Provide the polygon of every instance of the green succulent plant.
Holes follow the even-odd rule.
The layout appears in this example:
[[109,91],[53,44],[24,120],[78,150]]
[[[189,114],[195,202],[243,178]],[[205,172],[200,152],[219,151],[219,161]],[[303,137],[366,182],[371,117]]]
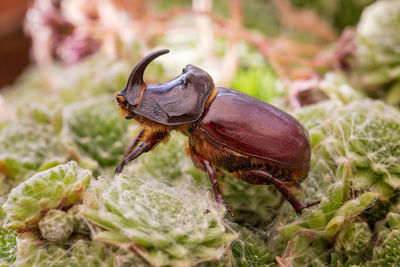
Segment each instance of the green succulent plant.
[[327,242],[322,238],[311,234],[306,231],[298,231],[296,234],[287,244],[286,250],[283,251],[281,256],[277,257],[277,261],[280,265],[295,266],[329,266],[329,246]]
[[[0,220],[5,228],[0,228],[0,266],[196,266],[200,267],[267,266],[399,266],[400,210],[398,195],[400,187],[400,114],[398,110],[378,101],[367,100],[359,90],[368,90],[394,104],[400,104],[399,55],[399,2],[394,0],[382,0],[365,9],[356,32],[357,49],[354,68],[347,73],[328,72],[319,86],[331,100],[297,110],[295,114],[308,130],[312,146],[312,162],[309,176],[293,191],[300,200],[308,202],[320,199],[321,203],[297,215],[276,189],[270,186],[251,185],[230,176],[218,177],[223,197],[236,215],[233,219],[214,201],[207,174],[195,168],[185,152],[185,137],[174,133],[168,141],[128,165],[123,175],[107,178],[121,159],[125,149],[138,130],[118,114],[113,94],[124,87],[131,67],[126,57],[128,46],[121,48],[118,57],[108,57],[98,54],[69,66],[55,64],[42,69],[37,68],[24,76],[11,91],[4,93],[5,103],[16,110],[15,122],[9,119],[0,122]],[[240,66],[229,86],[268,102],[283,101],[284,90],[274,71],[256,49],[240,41],[236,45]],[[201,66],[205,61],[195,48],[202,44],[197,33],[178,41],[175,34],[168,33],[157,41],[179,48],[176,61],[161,59],[146,70],[146,81],[159,81],[176,72],[174,67],[191,58],[194,64]],[[314,8],[338,29],[356,22],[363,7],[373,0],[291,1],[297,6]],[[255,19],[265,19],[265,9],[275,12],[275,6],[270,2],[260,5],[259,0],[243,3],[243,22],[245,26]],[[218,38],[213,49],[217,60],[221,60],[230,44],[225,38]],[[268,32],[279,33],[279,18],[272,14],[273,26],[265,22],[261,27],[271,28]],[[223,14],[228,14],[228,4],[214,2],[216,11],[223,8]],[[98,180],[82,167],[94,170],[100,175]],[[257,16],[245,14],[249,7],[257,11]],[[143,52],[136,47],[130,53],[136,57]],[[80,167],[74,162],[63,164],[70,158],[77,160]],[[126,45],[117,39],[117,45]]]
[[13,263],[15,261],[16,255],[17,244],[16,239],[17,234],[15,231],[6,229],[0,227],[0,266],[1,266]]
[[341,231],[335,241],[335,250],[342,253],[348,257],[359,257],[360,255],[364,255],[365,251],[369,248],[369,243],[372,238],[372,234],[371,230],[369,226],[366,222],[354,222]]
[[364,100],[359,100],[343,106],[330,102],[325,102],[303,110],[297,116],[309,130],[314,156],[314,165],[323,158],[326,167],[339,176],[343,177],[347,175],[351,178],[351,184],[354,189],[360,191],[371,190],[378,193],[381,199],[389,198],[393,193],[393,189],[399,188],[399,154],[398,134],[400,127],[400,113],[394,108],[378,101]]
[[375,235],[373,241],[373,245],[370,249],[370,259],[368,263],[372,266],[397,266],[400,262],[400,258],[396,250],[397,247],[400,241],[400,208],[398,196],[396,196],[390,200],[391,205],[389,209],[385,209],[386,215],[382,220],[376,221],[374,225],[374,229]]
[[270,249],[267,245],[263,240],[262,236],[244,227],[240,227],[233,227],[238,233],[238,239],[233,241],[230,246],[231,250],[232,257],[231,258],[232,266],[244,266],[242,267],[249,266],[274,266],[275,264],[274,258]]
[[[379,101],[365,100],[356,100],[350,101],[346,104],[330,100],[300,110],[295,114],[308,130],[312,146],[312,162],[309,177],[302,182],[299,189],[298,197],[305,201],[321,199],[321,203],[317,206],[303,211],[302,216],[296,216],[288,203],[283,203],[274,222],[274,227],[271,233],[271,238],[268,243],[276,254],[280,254],[284,262],[297,266],[310,263],[326,265],[333,264],[359,264],[365,260],[361,255],[368,255],[371,250],[371,244],[372,232],[369,225],[382,215],[374,215],[380,212],[372,207],[377,203],[384,203],[394,196],[398,185],[399,144],[400,114],[398,110]],[[311,258],[312,253],[317,254]],[[335,236],[336,242],[332,242]]]
[[222,179],[220,179],[220,185],[222,193],[226,202],[234,212],[235,217],[233,218],[236,222],[243,223],[247,225],[255,225],[266,224],[272,221],[277,214],[277,212],[283,201],[283,197],[274,187],[265,185],[253,185],[237,179],[228,174]]
[[276,74],[271,67],[267,66],[259,67],[242,68],[237,72],[233,79],[231,83],[231,87],[235,89],[258,98],[264,101],[269,102],[274,99],[282,97],[285,93],[283,86],[279,81]]
[[6,228],[18,230],[28,230],[37,228],[38,223],[45,212],[50,209],[69,207],[79,200],[83,191],[89,184],[91,177],[90,171],[79,168],[75,162],[70,162],[65,164],[57,166],[45,171],[39,172],[24,182],[20,184],[11,191],[6,202],[4,203],[3,208],[6,215],[4,222]]
[[376,0],[334,0],[330,1],[318,0],[305,1],[299,0],[291,0],[292,3],[299,7],[310,8],[317,12],[318,15],[320,16],[336,28],[341,30],[348,26],[355,25],[358,21],[363,10],[367,5],[375,1]]
[[75,204],[68,210],[68,214],[72,217],[73,227],[73,232],[81,235],[88,236],[90,235],[90,229],[89,224],[82,214],[84,207],[85,206],[81,205]]
[[188,266],[193,263],[220,258],[225,251],[225,247],[237,236],[226,231],[223,221],[224,209],[216,205],[210,194],[200,190],[195,190],[187,186],[172,186],[156,180],[146,180],[125,176],[117,176],[112,180],[103,178],[93,185],[97,191],[102,202],[97,209],[86,208],[83,213],[86,218],[104,230],[94,236],[95,240],[112,243],[122,246],[129,247],[137,252],[149,263],[160,266]]
[[386,98],[391,104],[400,104],[399,92],[400,76],[400,39],[398,35],[400,28],[400,3],[395,0],[378,1],[369,6],[364,10],[357,28],[356,35],[357,40],[356,67],[356,72],[359,77],[361,85],[370,93],[375,96],[381,97],[387,95]]
[[2,173],[7,177],[14,178],[14,180],[22,180],[28,177],[36,171],[45,169],[58,164],[65,162],[67,157],[65,148],[59,136],[54,131],[51,125],[38,123],[27,120],[21,120],[9,124],[0,130],[0,173]]
[[18,250],[16,260],[14,266],[29,267],[60,266],[69,266],[74,267],[85,266],[89,267],[104,266],[113,266],[113,259],[108,252],[108,249],[105,244],[81,239],[71,241],[65,244],[50,243],[48,244],[39,239],[39,237],[33,233],[27,233],[19,235],[18,239]]
[[130,140],[130,132],[128,122],[119,114],[117,105],[113,102],[112,98],[108,99],[100,99],[86,103],[75,105],[66,111],[66,125],[68,134],[72,139],[74,143],[79,149],[98,162],[100,166],[105,167],[114,166],[121,160],[126,148],[129,144]]
[[386,231],[380,234],[378,244],[376,244],[373,250],[373,258],[371,261],[372,265],[381,267],[386,266],[396,266],[400,264],[400,256],[397,249],[400,242],[400,230],[396,229],[391,231]]
[[[149,179],[154,179],[154,177],[159,177],[164,180],[178,184],[195,183],[209,186],[209,180],[208,175],[204,172],[195,168],[190,158],[185,153],[185,137],[178,133],[173,133],[167,143],[161,144],[149,153],[144,154],[132,164],[128,172],[132,172],[139,175],[149,177]],[[257,224],[270,222],[276,214],[276,211],[281,204],[282,200],[282,196],[277,190],[270,186],[255,186],[239,180],[226,173],[226,177],[220,179],[219,184],[226,203],[231,207],[235,215],[234,221],[246,221],[247,224]]]
[[196,182],[207,182],[208,177],[199,170],[195,169],[191,160],[185,153],[185,143],[186,137],[179,133],[174,132],[168,140],[168,142],[160,144],[150,152],[144,154],[132,163],[132,168],[129,170],[142,176],[159,177],[164,180],[177,183],[188,182],[187,176],[191,176]]
[[255,266],[253,267],[262,266],[275,266],[274,258],[267,244],[264,242],[265,236],[264,236],[245,227],[237,224],[226,221],[226,225],[238,234],[238,238],[230,243],[229,248],[223,256],[222,258],[216,261],[210,261],[198,264],[196,267],[238,267]]
[[74,230],[74,224],[73,217],[69,214],[64,211],[55,209],[50,209],[46,214],[39,222],[38,224],[40,231],[42,237],[47,240],[53,242],[62,242],[68,240],[72,234]]
[[365,98],[365,97],[356,86],[351,83],[344,73],[337,71],[333,72],[329,72],[325,74],[323,78],[319,84],[319,88],[328,96],[330,100],[339,102],[343,104],[348,104],[353,101],[358,100]]

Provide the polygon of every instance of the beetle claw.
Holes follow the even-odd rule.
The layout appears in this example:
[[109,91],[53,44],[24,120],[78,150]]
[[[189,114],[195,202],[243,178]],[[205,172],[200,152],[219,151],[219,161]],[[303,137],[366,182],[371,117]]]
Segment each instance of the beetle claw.
[[234,215],[233,212],[230,207],[226,204],[225,205],[226,209],[227,209],[233,219]]
[[322,201],[320,200],[306,204],[306,208],[307,208],[318,204]]
[[218,203],[224,205],[224,206],[230,214],[232,218],[233,217],[234,217],[233,211],[231,209],[226,203],[223,199],[221,199],[217,201]]
[[295,207],[296,212],[298,215],[302,214],[302,210],[306,208],[308,208],[315,205],[319,204],[322,201],[320,200],[313,202],[305,204],[306,203],[299,202],[301,203],[300,207]]
[[115,171],[115,174],[117,174],[121,173],[125,165],[124,161],[122,161],[117,167]]

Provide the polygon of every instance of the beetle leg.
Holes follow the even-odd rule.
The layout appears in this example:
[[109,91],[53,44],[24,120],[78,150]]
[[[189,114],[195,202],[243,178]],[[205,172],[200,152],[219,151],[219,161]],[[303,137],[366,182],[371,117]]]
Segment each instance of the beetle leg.
[[[302,210],[304,209],[320,203],[321,200],[310,203],[304,203],[297,199],[290,190],[285,183],[278,179],[274,177],[265,171],[259,170],[250,170],[243,173],[239,176],[247,182],[254,184],[264,184],[269,182],[275,186],[292,206],[295,210],[297,214],[301,214]],[[265,176],[268,179],[265,182]]]
[[124,158],[127,157],[138,144],[141,138],[143,137],[144,133],[144,129],[142,129],[132,142],[127,149],[124,155]]
[[158,132],[149,138],[144,141],[137,147],[126,156],[125,156],[121,162],[117,167],[115,171],[115,173],[119,173],[123,170],[124,166],[128,164],[131,161],[135,159],[141,155],[141,154],[149,151],[152,149],[166,137],[168,136],[168,133],[162,132]]
[[203,159],[196,154],[194,153],[189,149],[189,154],[195,167],[203,171],[207,171],[207,170],[203,162]]
[[208,161],[204,159],[200,159],[206,168],[209,175],[210,181],[213,189],[216,202],[224,205],[232,217],[234,217],[234,215],[231,209],[225,202],[220,191],[219,184],[218,185],[217,175]]
[[320,203],[320,200],[310,203],[304,203],[297,199],[286,185],[286,184],[278,179],[274,178],[274,177],[267,173],[267,175],[269,182],[273,184],[285,197],[293,207],[295,210],[297,214],[301,214],[303,209],[306,208],[313,206]]

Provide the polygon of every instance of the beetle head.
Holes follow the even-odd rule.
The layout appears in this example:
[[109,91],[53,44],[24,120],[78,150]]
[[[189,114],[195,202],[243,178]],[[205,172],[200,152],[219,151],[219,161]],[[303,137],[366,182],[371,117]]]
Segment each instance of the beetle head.
[[146,67],[151,61],[160,56],[169,52],[169,50],[166,49],[153,52],[142,59],[134,68],[129,78],[126,86],[121,92],[117,94],[117,101],[126,114],[125,117],[128,119],[132,118],[137,114],[153,121],[166,125],[176,125],[188,123],[198,120],[202,114],[207,100],[214,88],[214,84],[210,75],[204,71],[192,65],[187,65],[183,70],[181,75],[167,82],[154,84],[146,84],[143,79],[143,75]]

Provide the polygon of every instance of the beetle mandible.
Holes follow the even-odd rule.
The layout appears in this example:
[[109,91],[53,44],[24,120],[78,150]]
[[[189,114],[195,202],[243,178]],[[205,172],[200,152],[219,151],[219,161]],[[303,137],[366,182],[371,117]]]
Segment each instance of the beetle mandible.
[[144,57],[134,68],[124,89],[115,96],[124,114],[126,119],[135,119],[143,128],[128,148],[123,159],[116,169],[116,173],[121,172],[124,166],[144,153],[149,151],[168,137],[173,130],[179,131],[188,137],[186,150],[196,167],[208,173],[216,201],[223,204],[233,217],[231,209],[224,201],[219,188],[217,177],[220,169],[224,169],[238,178],[252,184],[273,184],[291,204],[297,213],[301,213],[303,209],[319,203],[319,201],[307,204],[300,201],[291,193],[289,186],[298,184],[307,177],[310,165],[311,149],[308,134],[304,128],[295,118],[275,107],[250,96],[232,89],[220,87],[215,87],[213,80],[208,73],[192,65],[187,65],[179,76],[165,83],[153,84],[146,84],[143,80],[144,71],[148,64],[156,58],[170,51],[166,49],[154,52]]

